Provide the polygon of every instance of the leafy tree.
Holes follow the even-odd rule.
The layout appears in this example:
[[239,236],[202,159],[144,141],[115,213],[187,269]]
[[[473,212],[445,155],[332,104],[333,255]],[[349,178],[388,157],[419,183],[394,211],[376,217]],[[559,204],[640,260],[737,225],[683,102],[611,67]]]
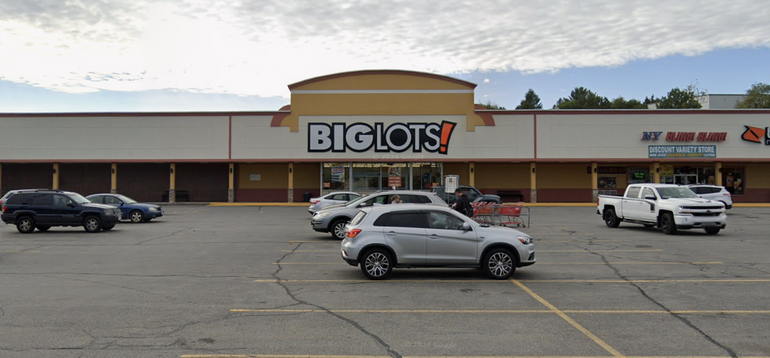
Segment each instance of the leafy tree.
[[639,101],[640,100],[633,99],[626,101],[622,96],[613,100],[610,104],[610,108],[615,109],[646,109],[647,105]]
[[770,84],[762,83],[756,83],[752,85],[751,89],[747,90],[745,98],[741,100],[736,104],[736,108],[770,108]]
[[506,110],[506,108],[495,103],[489,100],[488,99],[487,103],[476,103],[477,105],[481,105],[485,107],[486,109],[505,110]]
[[670,91],[667,95],[663,97],[657,102],[658,108],[663,109],[688,109],[686,108],[695,109],[703,107],[698,99],[701,96],[705,95],[705,92],[701,92],[694,86],[690,85],[685,89],[675,88]]
[[530,89],[526,92],[525,97],[515,109],[542,109],[542,105],[540,97],[535,93],[533,89]]
[[578,87],[573,90],[568,98],[560,98],[552,109],[605,109],[610,108],[610,102],[606,97],[602,97],[583,87]]

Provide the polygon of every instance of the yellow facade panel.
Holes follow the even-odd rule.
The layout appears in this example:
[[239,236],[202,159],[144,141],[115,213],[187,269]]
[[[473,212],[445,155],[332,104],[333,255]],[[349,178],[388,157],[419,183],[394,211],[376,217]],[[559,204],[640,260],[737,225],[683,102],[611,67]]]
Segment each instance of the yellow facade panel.
[[537,189],[591,189],[592,185],[591,181],[592,175],[587,172],[586,168],[591,163],[579,163],[575,164],[569,163],[538,163],[536,167],[537,181]]
[[529,163],[475,163],[475,183],[477,188],[500,189],[530,188],[530,174]]
[[316,163],[294,163],[294,188],[315,188],[320,186],[320,164]]
[[746,164],[746,179],[747,187],[754,189],[770,189],[770,164],[764,163]]
[[[239,164],[238,169],[238,183],[239,189],[288,189],[288,163],[282,163],[275,164],[271,163],[266,163],[264,164]],[[295,187],[297,178],[295,175]]]
[[473,88],[461,83],[436,79],[432,76],[408,75],[404,75],[392,74],[388,75],[376,74],[363,74],[354,76],[344,76],[332,77],[319,81],[310,83],[292,88],[292,91],[301,90],[405,90],[409,89],[416,90],[447,90],[470,89]]
[[[470,181],[469,172],[469,163],[445,163],[443,167],[443,171],[444,175],[459,175],[459,181],[461,185],[469,185],[469,179]],[[443,184],[443,178],[442,180],[442,186]]]

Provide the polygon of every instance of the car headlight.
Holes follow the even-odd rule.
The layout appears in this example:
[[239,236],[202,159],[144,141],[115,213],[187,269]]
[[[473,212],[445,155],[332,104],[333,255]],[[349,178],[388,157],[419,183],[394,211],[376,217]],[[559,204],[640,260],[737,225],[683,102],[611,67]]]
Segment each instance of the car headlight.
[[105,215],[113,215],[113,209],[104,209],[103,211]]
[[531,237],[527,236],[520,235],[516,238],[523,244],[528,245],[533,243],[533,239]]
[[679,213],[682,214],[691,214],[691,207],[687,206],[679,206]]
[[158,211],[158,208],[154,207],[150,207],[149,210],[150,211],[154,211],[152,212],[157,211]]
[[324,212],[318,213],[318,212],[314,215],[314,219],[321,219],[327,217],[331,215],[332,214],[328,212]]

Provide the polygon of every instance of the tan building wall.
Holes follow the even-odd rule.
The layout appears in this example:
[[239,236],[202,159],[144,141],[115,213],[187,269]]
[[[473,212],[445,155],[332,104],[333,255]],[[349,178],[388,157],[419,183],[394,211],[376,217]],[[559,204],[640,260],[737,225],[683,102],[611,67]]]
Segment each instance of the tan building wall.
[[526,189],[530,188],[530,174],[529,163],[475,163],[475,179],[476,187],[483,190],[498,189]]
[[460,183],[462,185],[469,185],[470,181],[469,174],[469,163],[445,163],[443,169],[444,176],[449,175],[459,175]]

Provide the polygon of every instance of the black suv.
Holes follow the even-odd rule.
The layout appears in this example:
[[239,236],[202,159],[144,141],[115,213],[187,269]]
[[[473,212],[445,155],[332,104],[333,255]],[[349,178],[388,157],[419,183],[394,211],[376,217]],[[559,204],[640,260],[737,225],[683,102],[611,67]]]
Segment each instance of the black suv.
[[2,221],[8,224],[15,224],[20,233],[30,233],[37,229],[45,232],[53,226],[83,226],[87,232],[95,233],[101,230],[107,231],[112,229],[121,219],[120,209],[107,205],[92,203],[78,193],[55,190],[22,190],[13,194],[2,203]]

